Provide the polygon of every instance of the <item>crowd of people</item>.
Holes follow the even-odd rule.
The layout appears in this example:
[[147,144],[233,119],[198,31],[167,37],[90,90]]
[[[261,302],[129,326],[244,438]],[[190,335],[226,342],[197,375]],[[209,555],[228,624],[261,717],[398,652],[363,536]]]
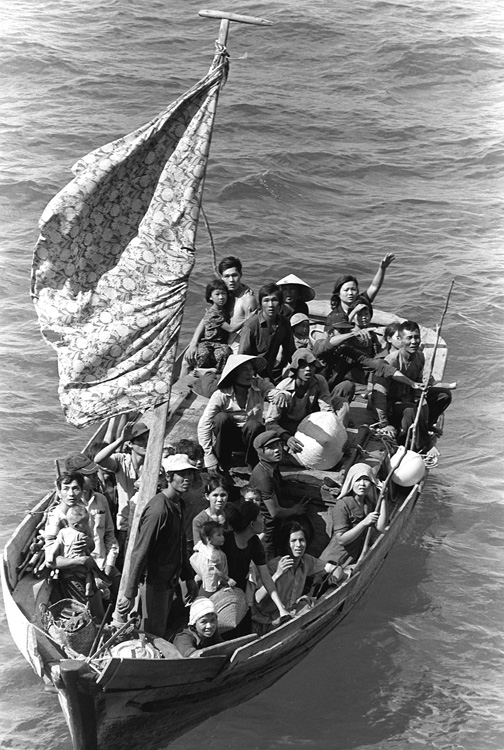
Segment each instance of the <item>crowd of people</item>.
[[[157,492],[143,508],[135,537],[129,540],[135,497],[141,477],[149,436],[148,426],[140,420],[125,423],[117,438],[101,445],[92,457],[75,453],[66,459],[56,483],[58,502],[49,512],[45,528],[46,564],[54,572],[59,595],[88,603],[94,617],[127,616],[135,608],[140,610],[144,632],[163,638],[172,633],[186,601],[192,602],[188,621],[173,640],[183,656],[220,641],[214,597],[222,588],[230,588],[246,598],[246,613],[237,626],[223,635],[226,640],[254,632],[261,634],[295,613],[312,582],[338,583],[362,553],[367,532],[383,533],[389,519],[387,501],[377,504],[377,478],[368,464],[358,463],[350,468],[327,523],[328,545],[318,558],[307,554],[310,532],[305,501],[287,503],[280,466],[285,462],[298,464],[303,445],[296,431],[305,417],[317,411],[331,411],[346,425],[357,385],[364,385],[373,420],[388,438],[402,445],[416,423],[416,450],[427,453],[436,437],[438,419],[451,401],[450,390],[424,382],[424,364],[419,325],[410,320],[387,327],[381,341],[370,327],[374,301],[394,256],[386,255],[366,292],[360,292],[357,278],[346,274],[335,282],[325,329],[317,338],[311,335],[308,303],[316,296],[311,286],[293,274],[262,286],[257,295],[243,281],[241,260],[230,255],[219,263],[219,278],[206,285],[207,309],[185,354],[182,376],[195,372],[195,389],[209,397],[194,439],[165,445]],[[250,470],[250,485],[239,488],[234,484],[231,470],[237,453]],[[125,549],[131,544],[130,564],[120,588]],[[428,386],[423,406],[416,416],[419,396]]]

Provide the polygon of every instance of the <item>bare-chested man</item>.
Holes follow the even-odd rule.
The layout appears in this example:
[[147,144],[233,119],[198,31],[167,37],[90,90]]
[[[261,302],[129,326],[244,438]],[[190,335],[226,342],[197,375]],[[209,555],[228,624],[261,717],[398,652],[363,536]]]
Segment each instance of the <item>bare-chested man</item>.
[[[247,318],[257,309],[258,305],[256,297],[252,290],[242,282],[242,263],[237,257],[229,256],[222,259],[218,266],[218,271],[228,290],[229,294],[231,318],[229,323],[233,326],[240,322],[244,323]],[[241,326],[238,331],[229,335],[228,344],[232,349],[234,354],[238,353],[241,331]]]

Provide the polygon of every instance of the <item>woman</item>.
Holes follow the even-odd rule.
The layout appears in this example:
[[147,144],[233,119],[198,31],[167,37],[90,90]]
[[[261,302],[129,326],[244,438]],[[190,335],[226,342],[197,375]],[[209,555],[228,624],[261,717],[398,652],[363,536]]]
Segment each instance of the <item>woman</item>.
[[[327,563],[306,553],[307,543],[305,528],[298,522],[293,521],[288,530],[286,555],[274,558],[268,562],[268,567],[272,575],[272,579],[283,602],[288,610],[292,610],[303,594],[307,578],[325,573],[335,574],[334,579],[335,583],[342,575],[342,569],[332,563]],[[260,634],[267,633],[277,616],[275,607],[265,587],[261,586],[256,592],[252,615],[255,630]]]
[[224,526],[226,523],[226,518],[224,512],[228,500],[229,494],[227,484],[223,478],[219,476],[212,476],[205,485],[204,490],[204,496],[208,504],[208,508],[200,512],[193,520],[192,530],[194,547],[201,539],[201,529],[204,523],[211,521],[215,521]]
[[376,509],[377,482],[370,466],[364,463],[358,463],[350,467],[335,505],[330,509],[327,522],[328,526],[327,530],[332,539],[319,557],[325,561],[331,560],[337,562],[342,566],[357,563],[363,549],[367,532],[370,527],[374,528],[381,533],[385,530],[388,520],[388,508],[385,497],[379,509]]
[[[237,505],[229,505],[226,514],[231,530],[225,534],[225,541],[221,549],[226,554],[228,565],[229,576],[236,581],[236,585],[244,592],[246,591],[251,562],[255,563],[260,581],[271,598],[278,611],[279,617],[290,616],[283,604],[273,581],[267,565],[264,548],[257,535],[263,532],[264,521],[260,509],[256,504],[242,500]],[[245,617],[236,628],[226,634],[226,640],[249,634],[251,630],[251,613],[250,608]]]
[[341,276],[336,280],[330,302],[331,302],[332,313],[328,316],[326,323],[327,327],[337,327],[339,323],[344,323],[348,322],[348,315],[359,297],[363,302],[372,303],[379,291],[384,281],[386,270],[396,257],[392,254],[388,254],[380,261],[379,268],[366,292],[360,294],[358,281],[354,275],[345,275]]

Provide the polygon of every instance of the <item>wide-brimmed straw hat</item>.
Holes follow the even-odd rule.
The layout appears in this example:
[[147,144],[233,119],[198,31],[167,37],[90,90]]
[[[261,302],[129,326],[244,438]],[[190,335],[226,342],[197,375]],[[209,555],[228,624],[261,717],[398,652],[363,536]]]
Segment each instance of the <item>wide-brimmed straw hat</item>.
[[242,354],[234,354],[229,356],[225,364],[223,371],[217,384],[217,388],[226,384],[226,381],[232,373],[244,364],[249,362],[254,364],[256,371],[262,371],[266,365],[266,362],[264,358],[259,356],[246,355]]
[[276,282],[277,286],[281,286],[294,285],[301,287],[299,294],[300,298],[306,302],[313,300],[315,297],[315,290],[309,285],[297,276],[293,274],[289,274]]

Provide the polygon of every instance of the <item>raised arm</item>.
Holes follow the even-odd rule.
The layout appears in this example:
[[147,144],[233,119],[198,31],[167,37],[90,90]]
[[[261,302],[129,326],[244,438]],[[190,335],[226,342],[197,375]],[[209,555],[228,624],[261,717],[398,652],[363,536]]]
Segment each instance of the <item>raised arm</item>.
[[395,260],[395,254],[388,253],[380,262],[379,267],[370,285],[367,290],[367,294],[371,302],[375,299],[384,281],[386,270],[391,263]]

